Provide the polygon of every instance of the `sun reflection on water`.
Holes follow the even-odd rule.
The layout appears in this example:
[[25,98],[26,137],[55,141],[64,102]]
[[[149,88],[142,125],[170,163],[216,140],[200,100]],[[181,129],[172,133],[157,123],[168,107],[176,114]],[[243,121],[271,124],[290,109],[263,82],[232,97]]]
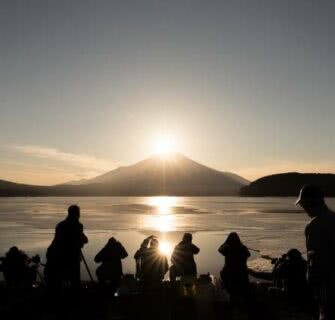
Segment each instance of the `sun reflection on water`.
[[157,213],[162,214],[171,214],[173,211],[173,206],[174,208],[177,204],[177,197],[161,196],[157,197],[153,197],[149,198],[149,205],[156,208],[157,209]]
[[171,255],[173,248],[172,243],[168,240],[167,233],[174,231],[176,231],[176,216],[173,212],[173,208],[177,205],[177,197],[160,196],[158,197],[150,197],[147,204],[154,208],[152,214],[143,216],[143,225],[145,229],[155,232],[159,232],[160,234],[158,237],[160,242],[159,249],[161,253],[167,256]]
[[150,215],[144,217],[144,224],[145,228],[150,230],[162,232],[166,232],[175,231],[176,229],[176,217],[173,215]]
[[155,209],[151,215],[145,216],[144,220],[144,224],[145,228],[155,231],[164,232],[174,231],[176,228],[176,217],[172,210],[176,206],[177,202],[177,197],[160,196],[158,197],[150,197],[147,203]]

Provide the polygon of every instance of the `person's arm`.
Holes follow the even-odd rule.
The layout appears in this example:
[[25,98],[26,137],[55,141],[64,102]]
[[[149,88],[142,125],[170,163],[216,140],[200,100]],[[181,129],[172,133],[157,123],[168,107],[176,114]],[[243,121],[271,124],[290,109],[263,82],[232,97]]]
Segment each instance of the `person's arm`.
[[83,226],[84,225],[80,224],[81,234],[81,240],[83,245],[88,243],[88,239],[87,237],[84,233]]
[[143,254],[146,249],[147,248],[142,247],[141,248],[137,250],[134,256],[135,261],[136,260],[140,258]]
[[245,247],[245,254],[247,259],[251,256],[250,252],[246,246]]
[[88,242],[88,238],[83,232],[83,240],[82,238],[83,244],[87,244]]
[[142,241],[139,251],[138,249],[134,256],[134,259],[136,259],[140,258],[144,251],[146,250],[151,239],[152,239],[155,237],[152,235],[143,240],[143,243]]
[[120,258],[123,259],[127,257],[128,257],[128,253],[127,252],[121,243],[119,243],[120,249]]
[[226,253],[226,246],[224,242],[219,248],[218,251],[220,254],[225,255]]
[[196,245],[192,244],[192,253],[196,255],[197,254],[201,251],[200,250]]
[[147,248],[149,244],[150,240],[154,238],[154,236],[150,236],[146,238],[145,238],[141,244],[141,248]]
[[321,244],[322,242],[321,237],[323,236],[321,231],[320,224],[318,220],[315,219],[306,227],[305,231],[307,251],[308,261],[308,282],[313,286],[318,286],[322,282],[322,278],[325,274],[324,258],[321,253],[323,249]]
[[168,261],[166,257],[164,257],[164,276],[169,269]]
[[175,265],[177,262],[177,258],[176,260],[177,255],[176,250],[177,252],[176,246],[173,251],[170,259],[172,264]]
[[94,260],[97,264],[98,263],[102,262],[103,258],[103,253],[104,249],[103,249],[102,250],[101,249],[95,257]]

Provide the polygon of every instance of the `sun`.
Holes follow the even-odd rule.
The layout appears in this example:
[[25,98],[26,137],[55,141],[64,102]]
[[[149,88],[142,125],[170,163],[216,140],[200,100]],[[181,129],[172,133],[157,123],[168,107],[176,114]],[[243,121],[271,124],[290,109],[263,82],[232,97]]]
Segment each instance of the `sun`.
[[176,143],[175,139],[171,136],[163,135],[165,136],[163,136],[156,138],[154,145],[154,153],[157,155],[168,155],[172,153],[176,152]]
[[172,244],[170,242],[166,241],[161,241],[159,246],[159,250],[161,254],[168,256],[170,256],[172,252]]

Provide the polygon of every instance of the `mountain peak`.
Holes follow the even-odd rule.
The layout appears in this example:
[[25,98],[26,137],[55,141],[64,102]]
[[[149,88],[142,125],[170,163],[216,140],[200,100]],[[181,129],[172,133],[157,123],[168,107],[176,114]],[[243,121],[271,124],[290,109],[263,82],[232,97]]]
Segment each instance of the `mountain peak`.
[[245,185],[240,176],[227,172],[222,172],[208,167],[196,162],[180,153],[176,152],[174,153],[155,155],[129,166],[121,167],[94,178],[50,187],[36,187],[25,185],[19,185],[4,183],[5,187],[1,190],[4,195],[50,195],[65,196],[63,195],[90,196],[100,195],[109,196],[148,196],[163,195],[186,196],[229,196],[238,195],[240,188]]
[[178,152],[164,154],[155,154],[141,161],[129,166],[121,167],[94,178],[84,181],[81,185],[94,185],[104,186],[105,190],[116,189],[122,194],[149,195],[161,194],[176,195],[234,195],[238,194],[240,187],[245,185],[244,180],[240,177],[232,173],[219,171],[200,164]]

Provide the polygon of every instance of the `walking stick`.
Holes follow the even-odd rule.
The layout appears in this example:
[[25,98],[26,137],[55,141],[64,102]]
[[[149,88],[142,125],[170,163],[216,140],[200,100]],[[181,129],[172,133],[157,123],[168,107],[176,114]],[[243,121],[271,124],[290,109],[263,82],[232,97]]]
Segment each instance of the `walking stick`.
[[81,252],[81,257],[83,261],[86,268],[86,269],[91,281],[94,282],[94,280],[91,273],[85,258],[83,252]]

